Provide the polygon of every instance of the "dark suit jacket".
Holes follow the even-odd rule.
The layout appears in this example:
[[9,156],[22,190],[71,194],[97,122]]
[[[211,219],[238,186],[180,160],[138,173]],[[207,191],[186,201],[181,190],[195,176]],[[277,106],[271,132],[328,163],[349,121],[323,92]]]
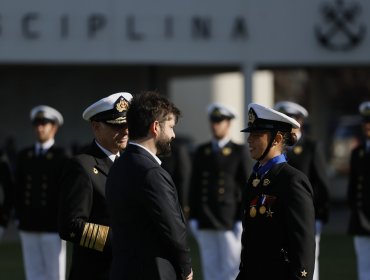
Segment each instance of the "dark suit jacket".
[[113,231],[113,261],[111,273],[111,280],[129,280],[133,279],[152,280],[170,280],[181,279],[181,274],[188,275],[191,270],[189,250],[186,244],[186,223],[179,202],[175,186],[169,174],[162,168],[151,154],[141,147],[130,144],[126,150],[113,166],[108,177],[106,190],[108,207]]
[[351,155],[349,180],[348,187],[347,198],[351,213],[350,212],[349,232],[350,234],[359,235],[363,235],[370,236],[370,172],[369,168],[370,164],[370,153],[365,151],[365,145],[363,144],[353,150]]
[[226,146],[217,152],[213,152],[211,141],[200,146],[195,153],[193,160],[192,173],[190,185],[189,203],[190,207],[190,219],[198,219],[200,229],[207,229],[228,230],[232,229],[235,222],[241,219],[241,192],[247,181],[247,155],[245,146],[236,144],[231,141]]
[[16,202],[15,206],[17,219],[19,220],[19,229],[27,231],[57,232],[57,225],[59,190],[59,182],[62,168],[67,160],[67,155],[65,150],[54,145],[42,156],[35,155],[34,146],[22,150],[17,156],[15,178],[15,186]]
[[[307,178],[303,173],[286,163],[282,163],[274,166],[260,182],[257,187],[252,186],[254,175],[250,177],[243,199],[243,223],[242,246],[240,273],[237,280],[250,279],[269,280],[273,279],[280,280],[292,280],[305,279],[310,280],[313,276],[315,256],[315,223],[312,188]],[[300,276],[306,272],[306,278]]]
[[59,221],[59,233],[61,238],[73,243],[73,251],[70,275],[68,279],[109,279],[109,274],[112,256],[111,250],[109,220],[106,206],[105,193],[105,185],[108,172],[113,163],[103,151],[98,147],[94,141],[88,149],[82,154],[76,156],[69,161],[64,170],[61,182],[61,190]]
[[314,198],[315,214],[316,218],[326,222],[328,221],[329,211],[329,203],[328,180],[326,173],[326,169],[322,151],[319,148],[318,143],[309,138],[303,136],[294,147],[287,152],[288,163],[304,173],[308,178],[313,188],[314,194]]

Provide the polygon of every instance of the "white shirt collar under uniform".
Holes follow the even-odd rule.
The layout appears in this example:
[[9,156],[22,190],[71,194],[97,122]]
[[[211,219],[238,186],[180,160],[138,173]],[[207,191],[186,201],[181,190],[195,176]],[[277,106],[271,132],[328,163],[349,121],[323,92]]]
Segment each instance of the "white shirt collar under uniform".
[[95,140],[95,142],[100,149],[107,155],[112,162],[114,162],[117,156],[119,157],[120,156],[119,152],[118,154],[114,154],[112,153],[108,150],[103,147]]
[[155,154],[145,147],[137,143],[133,142],[129,142],[129,144],[135,145],[140,147],[144,149],[152,155],[158,163],[160,165],[161,165],[161,161]]
[[53,146],[55,142],[55,139],[53,138],[51,139],[50,139],[43,143],[37,142],[36,142],[35,146],[35,150],[36,154],[38,154],[41,148],[43,150],[43,154]]

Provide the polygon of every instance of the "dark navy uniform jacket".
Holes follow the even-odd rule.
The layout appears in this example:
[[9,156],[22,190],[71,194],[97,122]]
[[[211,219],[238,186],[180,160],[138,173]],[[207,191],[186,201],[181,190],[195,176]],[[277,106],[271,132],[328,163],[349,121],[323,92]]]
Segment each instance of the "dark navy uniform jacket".
[[186,240],[187,236],[185,219],[181,209],[176,188],[171,177],[168,172],[164,170],[150,153],[141,147],[129,144],[125,151],[112,167],[107,182],[107,200],[113,233],[113,260],[110,280],[132,280],[136,279],[165,280],[182,279],[181,275],[187,276],[191,270],[191,262]]
[[370,234],[370,168],[369,170],[370,162],[370,152],[365,150],[365,146],[363,143],[352,151],[350,163],[350,170],[347,196],[350,212],[349,233],[355,235],[364,235],[369,236]]
[[59,233],[62,238],[73,243],[73,250],[71,268],[69,279],[109,279],[109,274],[112,257],[112,252],[110,239],[111,234],[105,196],[105,185],[109,170],[113,163],[105,153],[98,147],[94,141],[88,149],[83,153],[74,157],[68,163],[65,168],[61,182],[62,194],[61,192],[59,219]]
[[301,171],[307,176],[312,186],[314,193],[314,197],[315,215],[316,219],[322,220],[324,222],[328,222],[329,212],[329,202],[328,181],[326,173],[326,169],[322,152],[319,148],[318,143],[307,137],[302,136],[295,146],[288,150],[287,155],[287,159],[289,164]]
[[10,168],[8,163],[4,155],[0,150],[0,226],[6,227],[9,221],[11,212],[13,208],[14,204],[14,187],[13,180]]
[[197,219],[199,223],[199,229],[231,230],[236,221],[241,219],[241,192],[247,181],[247,156],[245,147],[234,143],[231,141],[217,152],[213,152],[211,142],[201,145],[196,151],[193,159],[192,174],[190,185],[189,203],[190,207],[190,219]]
[[260,181],[258,185],[253,185],[254,175],[250,177],[247,187],[243,196],[243,223],[242,248],[240,270],[237,280],[251,279],[266,280],[285,280],[312,279],[314,270],[315,252],[315,223],[312,188],[306,176],[301,172],[285,162],[273,166],[270,170]]
[[54,145],[47,150],[43,156],[36,156],[34,146],[22,150],[18,155],[16,163],[15,182],[15,190],[16,198],[15,203],[17,220],[19,220],[19,229],[26,231],[57,232],[57,227],[58,205],[60,190],[58,183],[60,179],[62,169],[67,159],[67,155],[65,150]]

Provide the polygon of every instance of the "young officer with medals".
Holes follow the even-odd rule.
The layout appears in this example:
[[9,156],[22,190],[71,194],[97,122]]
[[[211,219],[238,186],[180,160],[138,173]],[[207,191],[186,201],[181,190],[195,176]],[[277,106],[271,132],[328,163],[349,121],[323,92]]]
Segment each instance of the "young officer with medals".
[[248,127],[241,132],[249,132],[248,141],[250,154],[253,159],[257,160],[243,194],[243,223],[242,248],[240,270],[237,280],[251,279],[268,280],[272,279],[283,280],[290,280],[307,279],[312,280],[314,268],[315,254],[315,215],[313,203],[313,193],[312,188],[306,176],[301,172],[288,164],[283,153],[285,146],[292,146],[296,141],[296,136],[291,130],[300,126],[298,122],[284,114],[257,104],[253,103],[248,106],[249,114]]

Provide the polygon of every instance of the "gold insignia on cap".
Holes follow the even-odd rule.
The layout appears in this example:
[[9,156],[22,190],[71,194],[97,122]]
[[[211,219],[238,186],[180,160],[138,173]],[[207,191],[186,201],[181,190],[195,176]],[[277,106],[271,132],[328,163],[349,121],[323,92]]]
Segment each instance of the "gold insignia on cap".
[[307,277],[308,272],[304,269],[299,273],[301,273],[301,277],[305,278],[306,277]]
[[269,179],[264,179],[263,182],[263,186],[267,186],[271,183]]
[[93,169],[93,173],[96,174],[98,174],[98,170],[94,167]]
[[45,113],[42,111],[38,111],[34,118],[37,119],[41,119],[45,118]]
[[222,154],[225,156],[227,156],[231,154],[232,150],[232,149],[228,147],[224,147],[222,150]]
[[118,112],[122,112],[128,109],[129,105],[129,104],[122,96],[117,103],[115,107]]
[[296,146],[295,148],[294,146],[293,152],[298,155],[302,153],[303,149],[303,147],[301,146]]

